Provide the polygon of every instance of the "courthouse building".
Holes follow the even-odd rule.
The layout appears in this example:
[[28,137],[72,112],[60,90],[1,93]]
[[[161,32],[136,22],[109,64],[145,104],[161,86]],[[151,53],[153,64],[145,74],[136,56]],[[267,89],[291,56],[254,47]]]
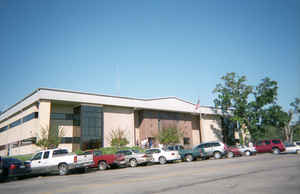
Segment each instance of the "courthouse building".
[[62,129],[63,135],[59,146],[74,151],[78,149],[90,149],[94,147],[105,147],[110,146],[110,137],[112,130],[120,129],[124,131],[129,142],[129,146],[133,146],[138,144],[145,139],[152,139],[155,144],[159,143],[155,138],[159,130],[165,127],[171,126],[175,126],[183,132],[182,144],[188,147],[191,147],[205,141],[218,140],[222,140],[222,129],[214,108],[202,106],[196,109],[194,104],[175,97],[171,97],[150,99],[143,99],[104,95],[56,89],[39,88],[0,114],[0,155],[19,155],[33,153],[40,149],[34,144],[42,135],[42,130],[57,129]]

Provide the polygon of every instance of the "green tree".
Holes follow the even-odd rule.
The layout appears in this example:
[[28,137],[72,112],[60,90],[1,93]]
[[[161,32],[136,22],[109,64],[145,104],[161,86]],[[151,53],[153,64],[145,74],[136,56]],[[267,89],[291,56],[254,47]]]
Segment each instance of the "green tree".
[[265,77],[259,85],[254,88],[253,93],[253,101],[250,101],[248,107],[248,123],[247,125],[253,139],[260,139],[266,135],[266,129],[271,129],[274,127],[278,127],[279,123],[275,123],[279,116],[282,112],[281,107],[276,104],[278,92],[277,91],[278,89],[277,82],[270,79],[271,78]]
[[64,135],[63,127],[58,127],[54,129],[52,129],[47,126],[48,127],[41,127],[41,131],[40,135],[36,135],[38,136],[38,141],[37,139],[36,145],[42,148],[43,149],[53,148],[57,148],[61,141],[61,137],[65,136]]
[[121,148],[119,147],[123,147],[129,144],[129,142],[125,136],[125,131],[118,128],[119,129],[115,129],[111,131],[109,139],[110,141],[111,146]]
[[183,136],[183,133],[175,126],[170,126],[168,127],[162,128],[158,133],[157,138],[161,144],[166,145],[170,145],[178,143],[180,143],[181,140]]
[[[247,125],[248,105],[248,97],[252,92],[252,86],[246,85],[246,76],[240,76],[233,72],[227,74],[221,77],[223,84],[217,84],[217,85],[213,92],[217,94],[217,98],[213,100],[216,108],[220,108],[224,114],[231,114],[230,120],[237,123],[237,129],[240,135],[244,129],[244,133]],[[245,142],[241,136],[240,139],[242,145]]]

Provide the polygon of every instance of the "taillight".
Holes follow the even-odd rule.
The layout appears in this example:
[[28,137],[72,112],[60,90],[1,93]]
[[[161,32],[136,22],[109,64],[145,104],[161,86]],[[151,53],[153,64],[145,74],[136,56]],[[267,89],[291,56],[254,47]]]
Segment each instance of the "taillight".
[[77,163],[77,156],[74,156],[74,163]]
[[144,158],[148,157],[146,154],[143,156]]
[[12,170],[16,168],[16,165],[15,164],[11,164],[10,166],[10,170]]
[[175,153],[171,153],[171,155],[175,155]]

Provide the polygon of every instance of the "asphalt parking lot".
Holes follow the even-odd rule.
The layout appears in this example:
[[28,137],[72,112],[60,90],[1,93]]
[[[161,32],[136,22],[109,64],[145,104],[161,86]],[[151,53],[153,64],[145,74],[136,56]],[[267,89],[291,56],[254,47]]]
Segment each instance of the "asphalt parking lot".
[[163,165],[154,165],[142,167],[117,169],[104,171],[96,171],[92,170],[85,174],[74,174],[66,176],[48,176],[29,178],[21,180],[8,182],[0,184],[0,194],[21,193],[25,194],[38,193],[44,194],[59,193],[126,193],[130,194],[139,193],[206,193],[210,194],[221,193],[257,193],[300,194],[300,155],[281,155],[263,154],[261,155],[246,157],[241,157],[229,159],[197,161],[189,163],[179,163]]

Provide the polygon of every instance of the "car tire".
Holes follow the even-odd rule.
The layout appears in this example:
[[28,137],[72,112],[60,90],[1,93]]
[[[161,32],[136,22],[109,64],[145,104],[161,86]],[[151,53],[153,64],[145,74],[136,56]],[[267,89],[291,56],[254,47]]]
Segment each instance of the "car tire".
[[62,165],[61,163],[58,167],[59,171],[59,175],[63,176],[66,175],[67,175],[68,171],[68,165],[64,163]]
[[98,164],[98,170],[102,170],[100,171],[105,170],[107,169],[107,163],[104,161],[100,161]]
[[166,158],[162,156],[160,157],[159,158],[159,163],[162,164],[166,164],[167,162]]
[[234,157],[234,153],[230,151],[230,152],[227,153],[227,157],[229,158],[233,158]]
[[272,153],[277,155],[278,153],[279,155],[280,151],[278,148],[273,148],[272,151]]
[[130,167],[136,167],[137,165],[137,160],[135,159],[131,159],[129,162]]
[[193,156],[190,154],[189,154],[185,156],[185,161],[188,162],[192,162],[193,160]]
[[248,150],[246,151],[245,152],[245,156],[250,156],[251,154],[252,153]]
[[215,154],[213,155],[215,159],[221,159],[222,156],[220,152],[217,151],[213,153]]

